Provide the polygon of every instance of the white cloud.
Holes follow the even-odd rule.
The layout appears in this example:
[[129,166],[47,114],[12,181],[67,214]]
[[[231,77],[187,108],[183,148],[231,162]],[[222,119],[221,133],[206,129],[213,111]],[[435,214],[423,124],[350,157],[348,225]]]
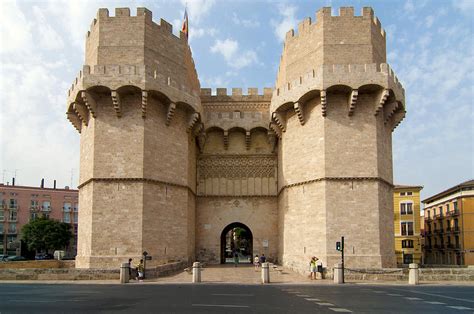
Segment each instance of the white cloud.
[[39,38],[38,43],[43,49],[50,50],[61,49],[65,46],[61,37],[54,29],[49,23],[46,18],[42,11],[39,7],[35,6],[33,9],[33,13],[36,19],[36,25],[38,25],[37,31],[39,32]]
[[428,29],[429,28],[433,25],[435,18],[433,15],[430,15],[425,18],[425,25]]
[[232,19],[232,20],[235,25],[242,26],[249,28],[255,28],[260,26],[260,22],[258,20],[246,19],[241,19],[236,15],[238,14],[234,13]]
[[8,1],[2,1],[2,8],[0,11],[0,31],[1,49],[0,51],[2,54],[24,50],[29,48],[32,42],[31,25],[23,13],[18,6],[16,1],[6,0]]
[[56,0],[48,3],[47,9],[49,13],[57,17],[61,25],[65,28],[64,31],[67,32],[69,38],[76,47],[84,48],[85,36],[93,20],[96,16],[99,4],[95,1],[89,0],[74,1],[64,0]]
[[296,12],[298,8],[296,6],[285,4],[279,4],[278,6],[279,14],[281,15],[281,19],[277,21],[273,20],[272,19],[271,23],[274,28],[274,33],[279,41],[283,42],[288,31],[295,27],[297,23]]
[[415,11],[415,7],[413,1],[411,0],[409,0],[405,2],[404,7],[405,13],[408,13],[409,14],[414,12]]
[[454,7],[458,9],[463,13],[467,15],[471,15],[474,14],[474,1],[472,0],[453,0],[452,3]]
[[223,40],[216,40],[215,44],[210,49],[212,53],[219,53],[223,55],[226,60],[230,61],[235,54],[236,54],[238,47],[238,42],[232,39],[227,39]]
[[248,66],[252,64],[258,64],[258,58],[256,52],[252,50],[239,51],[239,46],[238,42],[230,38],[223,40],[216,40],[215,44],[209,49],[213,53],[218,53],[222,55],[225,59],[228,65],[236,69],[240,69]]

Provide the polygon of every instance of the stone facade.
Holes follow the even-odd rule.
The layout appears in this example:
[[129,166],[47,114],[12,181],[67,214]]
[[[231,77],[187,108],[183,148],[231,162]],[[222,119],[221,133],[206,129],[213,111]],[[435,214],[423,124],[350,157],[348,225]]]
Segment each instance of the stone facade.
[[297,34],[292,30],[288,32],[274,89],[265,88],[261,95],[255,87],[247,90],[218,88],[215,95],[210,89],[201,89],[186,36],[174,37],[170,24],[162,20],[159,25],[154,23],[150,11],[139,7],[136,17],[127,9],[117,9],[113,18],[106,9],[100,9],[87,35],[85,64],[68,93],[68,118],[81,135],[81,154],[79,247],[76,266],[80,268],[111,268],[130,257],[135,257],[145,250],[153,256],[152,265],[167,261],[202,261],[219,264],[222,256],[221,237],[225,228],[234,223],[246,225],[252,233],[254,254],[264,253],[272,260],[299,271],[306,271],[309,257],[317,254],[325,266],[337,263],[340,254],[335,249],[335,242],[343,235],[346,240],[346,265],[353,267],[395,267],[393,235],[392,168],[392,132],[405,115],[404,90],[386,61],[385,34],[371,8],[364,8],[361,16],[354,16],[354,8],[341,8],[338,16],[332,16],[330,7],[318,10],[314,24],[309,18],[300,23]]

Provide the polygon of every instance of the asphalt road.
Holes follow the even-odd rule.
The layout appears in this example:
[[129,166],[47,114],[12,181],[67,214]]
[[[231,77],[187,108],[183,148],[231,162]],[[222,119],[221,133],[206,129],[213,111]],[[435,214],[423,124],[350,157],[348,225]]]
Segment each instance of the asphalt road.
[[346,312],[361,313],[474,313],[474,286],[433,286],[369,285],[362,284],[330,285],[238,285],[216,284],[158,284],[98,285],[74,284],[70,285],[54,284],[0,284],[0,313],[78,313],[108,312],[137,313],[309,313],[342,313]]

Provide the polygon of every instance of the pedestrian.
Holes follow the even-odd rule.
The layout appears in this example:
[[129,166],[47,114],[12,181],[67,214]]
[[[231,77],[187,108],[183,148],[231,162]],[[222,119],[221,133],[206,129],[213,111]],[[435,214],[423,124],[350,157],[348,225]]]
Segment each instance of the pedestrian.
[[320,273],[320,279],[323,279],[323,264],[321,260],[318,260],[317,263],[317,272]]
[[318,258],[314,256],[311,258],[310,265],[310,276],[311,280],[315,280],[316,279],[317,265]]
[[132,258],[129,258],[128,262],[129,268],[129,279],[132,279],[133,278],[132,273],[133,273],[133,269]]
[[260,261],[259,259],[260,265],[261,265],[266,262],[266,258],[264,254],[263,253],[260,257]]
[[136,268],[137,268],[138,275],[137,280],[139,281],[143,281],[144,275],[144,266],[143,259],[141,259],[139,264],[138,264]]
[[234,265],[236,268],[239,262],[239,258],[238,253],[237,251],[234,251]]
[[254,261],[255,271],[258,271],[258,269],[260,265],[259,260],[260,262],[259,257],[258,255],[255,255]]

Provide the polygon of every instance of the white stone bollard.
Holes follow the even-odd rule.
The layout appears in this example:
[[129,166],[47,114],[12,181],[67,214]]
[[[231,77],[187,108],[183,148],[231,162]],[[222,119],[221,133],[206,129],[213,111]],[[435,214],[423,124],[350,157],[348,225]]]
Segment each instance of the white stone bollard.
[[412,285],[418,285],[419,283],[419,265],[415,263],[411,263],[410,265],[409,263],[409,284]]
[[343,284],[344,282],[343,278],[343,274],[342,263],[339,263],[334,265],[333,273],[334,275],[334,283],[339,284]]
[[120,283],[123,284],[128,283],[130,278],[129,277],[129,263],[122,263],[120,269]]
[[192,268],[193,279],[192,280],[193,283],[201,282],[201,269],[200,262],[194,262]]
[[262,283],[270,283],[270,274],[269,269],[270,271],[269,264],[270,263],[262,263],[262,267],[261,265],[262,271],[261,275],[262,277]]

